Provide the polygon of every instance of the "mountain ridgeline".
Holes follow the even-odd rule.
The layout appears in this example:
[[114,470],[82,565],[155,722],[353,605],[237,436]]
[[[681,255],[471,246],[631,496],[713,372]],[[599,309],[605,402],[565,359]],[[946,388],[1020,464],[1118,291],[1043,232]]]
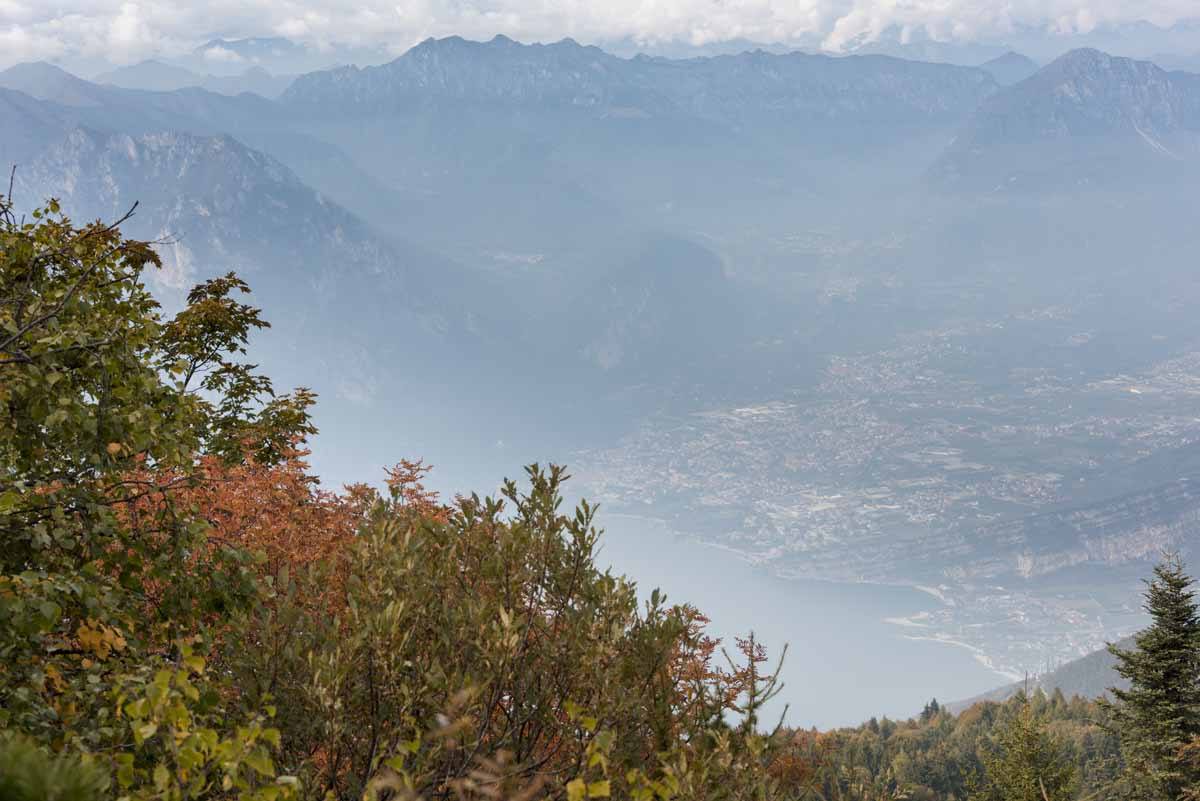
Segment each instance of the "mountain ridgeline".
[[389,64],[361,69],[349,67],[301,76],[282,95],[284,105],[353,110],[361,114],[406,110],[415,105],[468,102],[523,108],[577,108],[605,115],[690,116],[743,124],[766,115],[803,122],[843,119],[905,123],[917,116],[955,118],[974,107],[997,87],[986,71],[971,68],[928,64],[880,56],[838,58],[800,53],[775,54],[762,51],[678,61],[646,57],[623,59],[567,39],[551,45],[523,45],[500,35],[486,44],[455,38],[425,41]]
[[1113,57],[1095,50],[1079,50],[1066,54],[1025,80],[985,101],[934,168],[935,174],[947,183],[1025,191],[1028,182],[1045,189],[1082,182],[1117,188],[1141,170],[1160,175],[1194,168],[1200,156],[1200,76],[1183,72],[1169,72],[1149,62]]

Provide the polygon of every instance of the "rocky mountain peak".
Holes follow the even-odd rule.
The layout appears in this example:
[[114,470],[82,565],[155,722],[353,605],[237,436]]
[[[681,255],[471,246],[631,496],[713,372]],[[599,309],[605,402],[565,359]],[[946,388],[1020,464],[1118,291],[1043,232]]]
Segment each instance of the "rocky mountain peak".
[[932,169],[936,179],[954,184],[973,183],[992,188],[1041,185],[1047,180],[1058,186],[1121,182],[1124,176],[1145,174],[1146,169],[1169,173],[1163,165],[1200,161],[1200,76],[1179,72],[1167,72],[1151,62],[1118,57],[1089,47],[1070,51],[1027,78],[985,101]]

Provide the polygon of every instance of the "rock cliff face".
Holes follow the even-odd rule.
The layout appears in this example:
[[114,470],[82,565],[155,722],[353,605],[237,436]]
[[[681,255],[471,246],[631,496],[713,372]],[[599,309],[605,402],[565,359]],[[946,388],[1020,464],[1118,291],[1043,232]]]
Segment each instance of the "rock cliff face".
[[204,263],[206,272],[230,269],[319,285],[335,280],[337,272],[388,273],[394,256],[352,214],[322,198],[277,161],[226,136],[206,137],[174,132],[133,135],[76,128],[18,172],[17,195],[31,202],[55,195],[76,220],[115,219],[137,202],[140,208],[130,227],[137,235],[166,241],[168,260],[179,258],[170,268],[182,280]]
[[233,270],[248,281],[273,328],[257,340],[256,357],[266,359],[281,382],[315,384],[333,408],[339,395],[358,397],[378,383],[379,360],[397,359],[397,329],[420,359],[443,359],[448,349],[473,338],[472,323],[461,304],[454,265],[402,243],[383,240],[355,215],[313,191],[280,162],[227,136],[208,137],[172,132],[134,135],[77,128],[18,171],[15,195],[27,208],[51,196],[59,198],[64,210],[76,221],[117,219],[137,201],[137,213],[124,227],[129,235],[155,241],[165,266],[146,277],[170,311],[199,280]]

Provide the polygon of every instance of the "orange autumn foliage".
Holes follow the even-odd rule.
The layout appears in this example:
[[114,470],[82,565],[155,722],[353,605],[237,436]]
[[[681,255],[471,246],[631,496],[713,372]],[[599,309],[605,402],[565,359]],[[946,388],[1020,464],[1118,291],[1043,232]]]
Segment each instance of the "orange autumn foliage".
[[[128,481],[154,488],[124,507],[121,514],[132,529],[150,537],[157,536],[158,522],[164,514],[192,516],[206,523],[206,550],[193,555],[195,570],[202,570],[218,548],[231,547],[261,556],[255,565],[260,578],[273,578],[285,569],[292,572],[322,562],[332,569],[321,598],[306,600],[326,606],[340,603],[340,589],[345,573],[345,556],[365,515],[380,498],[380,491],[364,483],[346,485],[340,493],[322,488],[306,460],[309,451],[296,447],[287,451],[279,462],[266,466],[249,455],[240,463],[229,464],[214,456],[203,456],[188,475],[142,470],[126,477]],[[430,518],[444,520],[448,512],[439,502],[437,494],[425,489],[422,481],[431,469],[421,461],[404,460],[385,470],[384,486],[400,504]]]
[[190,506],[209,523],[209,543],[239,547],[264,554],[262,569],[268,575],[276,574],[285,566],[302,567],[320,560],[336,559],[336,554],[353,535],[364,506],[371,501],[370,493],[357,491],[342,495],[322,489],[308,472],[305,451],[294,451],[277,465],[265,466],[250,460],[234,466],[226,466],[216,459],[206,458],[201,463],[202,479],[194,486],[180,493],[177,501]]

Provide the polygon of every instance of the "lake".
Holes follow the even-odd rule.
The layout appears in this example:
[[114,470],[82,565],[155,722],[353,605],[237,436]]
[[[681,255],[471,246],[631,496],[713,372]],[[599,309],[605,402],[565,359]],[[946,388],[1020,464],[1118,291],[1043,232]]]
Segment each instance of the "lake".
[[794,726],[827,728],[859,724],[873,716],[901,719],[918,714],[928,699],[961,700],[1010,682],[977,661],[968,649],[951,644],[906,638],[904,629],[884,619],[910,616],[938,607],[938,599],[912,588],[780,579],[726,551],[671,533],[661,522],[638,517],[601,513],[599,523],[605,530],[597,563],[634,579],[645,597],[657,586],[674,602],[692,603],[712,620],[712,632],[732,645],[732,636],[753,631],[775,656],[785,642],[789,647],[781,677],[785,685],[773,714],[778,715],[788,703],[787,724]]

